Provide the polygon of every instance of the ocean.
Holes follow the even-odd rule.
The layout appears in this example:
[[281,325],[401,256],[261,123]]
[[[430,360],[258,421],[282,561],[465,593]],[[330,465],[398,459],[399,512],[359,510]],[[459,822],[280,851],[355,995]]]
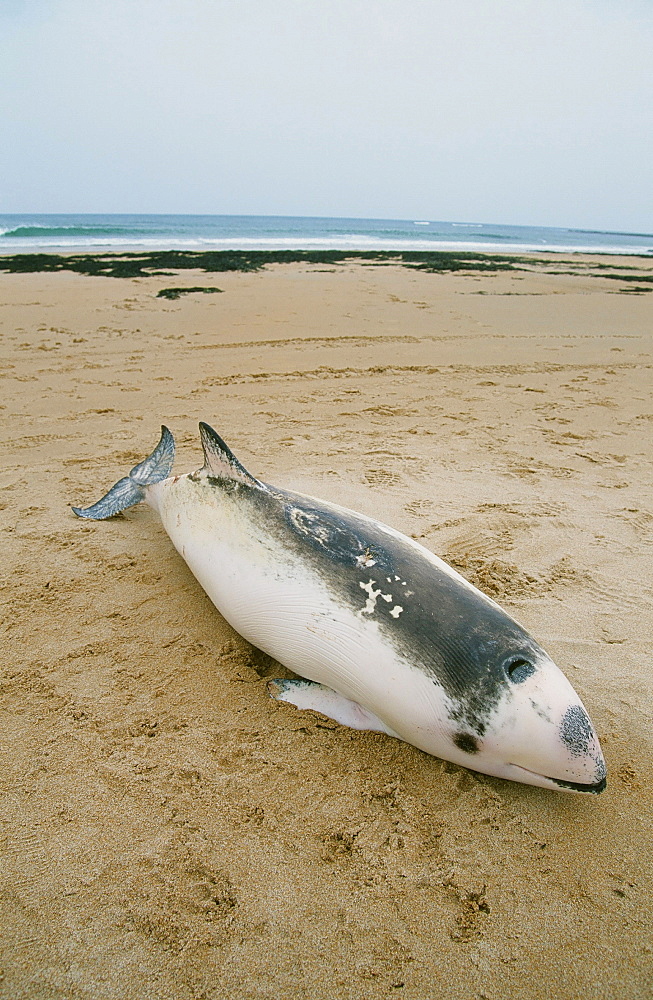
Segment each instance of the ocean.
[[0,254],[48,252],[79,252],[181,250],[389,250],[448,250],[520,253],[537,251],[627,254],[653,254],[653,234],[645,234],[564,228],[515,226],[460,222],[444,222],[425,219],[399,220],[266,216],[191,215],[11,214],[0,216]]

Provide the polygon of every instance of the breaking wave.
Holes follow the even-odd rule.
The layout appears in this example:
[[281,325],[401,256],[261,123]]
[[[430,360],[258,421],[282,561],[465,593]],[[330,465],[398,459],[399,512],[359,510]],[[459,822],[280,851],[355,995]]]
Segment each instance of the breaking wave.
[[123,226],[56,226],[34,225],[25,225],[0,231],[0,238],[36,238],[36,239],[61,237],[65,238],[78,237],[122,236],[135,236],[135,231],[133,227]]

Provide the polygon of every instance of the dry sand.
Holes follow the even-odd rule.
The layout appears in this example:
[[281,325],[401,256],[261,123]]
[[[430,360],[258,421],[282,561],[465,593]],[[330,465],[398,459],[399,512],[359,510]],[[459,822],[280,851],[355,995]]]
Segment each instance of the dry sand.
[[[553,274],[565,263],[554,258],[516,274],[426,274],[395,266],[275,265],[259,272],[120,279],[61,274],[1,275],[3,626],[1,692],[1,996],[30,1000],[347,998],[627,1000],[653,996],[651,619],[653,576],[651,344],[653,294],[632,294],[593,266],[607,261],[575,258],[576,274]],[[238,637],[213,609],[145,505],[109,522],[80,523],[68,505],[90,503],[150,450],[164,421],[178,438],[178,472],[201,465],[197,423],[210,421],[254,474],[379,516],[447,558],[521,620],[562,666],[585,702],[601,737],[609,769],[608,790],[600,797],[559,794],[470,773],[381,735],[360,733],[268,699],[265,682],[280,669]],[[164,284],[218,286],[225,294],[156,299]],[[653,273],[653,261],[626,262]]]

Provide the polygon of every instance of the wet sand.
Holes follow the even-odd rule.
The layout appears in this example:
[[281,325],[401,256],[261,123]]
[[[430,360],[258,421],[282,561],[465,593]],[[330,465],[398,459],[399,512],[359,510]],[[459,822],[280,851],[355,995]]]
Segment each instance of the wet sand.
[[[429,274],[397,266],[277,264],[256,272],[117,278],[62,274],[0,274],[3,592],[0,833],[0,996],[33,1000],[230,1000],[382,998],[469,1000],[625,1000],[652,996],[653,963],[651,847],[653,555],[651,349],[653,293],[633,294],[597,264],[653,271],[653,260],[553,257],[516,272]],[[600,735],[608,766],[608,789],[599,797],[550,792],[464,771],[382,735],[356,732],[268,699],[266,680],[284,671],[237,636],[208,602],[148,507],[140,506],[106,523],[75,520],[69,506],[91,503],[151,450],[163,421],[178,439],[177,472],[201,465],[197,421],[211,422],[255,476],[353,507],[391,523],[441,555],[514,614],[552,654],[582,696]],[[219,287],[223,294],[193,293],[172,301],[155,297],[164,286]]]

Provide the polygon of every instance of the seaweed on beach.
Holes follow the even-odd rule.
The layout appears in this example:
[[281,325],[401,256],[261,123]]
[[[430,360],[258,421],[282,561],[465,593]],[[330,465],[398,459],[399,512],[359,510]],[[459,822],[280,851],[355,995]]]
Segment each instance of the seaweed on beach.
[[[626,265],[619,265],[619,269],[612,272],[595,274],[596,277],[618,281],[624,283],[627,287],[618,290],[617,292],[637,294],[653,291],[653,275],[637,273],[633,274],[624,274],[621,270],[637,270],[637,268]],[[568,275],[576,276],[586,274],[601,268],[614,267],[615,265],[592,263],[589,272],[586,267],[583,272],[577,269],[564,269],[548,270],[547,274],[555,276]]]
[[653,275],[627,275],[615,273],[602,275],[602,277],[613,279],[626,283],[635,283],[619,291],[630,293],[637,294],[653,291]]
[[0,256],[0,271],[15,273],[70,271],[90,276],[102,276],[120,278],[140,278],[165,275],[170,276],[181,270],[199,270],[209,273],[236,271],[256,271],[268,265],[296,263],[333,265],[354,262],[387,265],[400,265],[434,273],[476,270],[487,272],[516,269],[522,263],[532,263],[531,259],[522,257],[469,252],[441,251],[315,251],[286,250],[282,251],[157,251],[144,253],[24,254]]
[[207,294],[218,293],[222,293],[222,289],[214,287],[191,286],[193,287],[172,287],[161,289],[157,294],[157,298],[164,298],[170,300],[177,300],[183,295],[194,293],[203,293]]
[[[570,274],[587,273],[587,263],[565,260],[572,269],[550,269],[548,265],[559,263],[545,257],[492,254],[480,252],[436,251],[345,251],[334,250],[312,251],[294,250],[234,251],[171,251],[61,254],[37,253],[0,256],[0,272],[21,273],[69,271],[85,275],[121,278],[144,278],[156,276],[173,276],[182,270],[198,270],[207,273],[234,272],[254,272],[272,264],[344,265],[350,263],[360,263],[365,266],[401,266],[429,273],[480,272],[488,274],[544,268],[548,274]],[[638,282],[637,286],[627,290],[641,292],[648,290],[643,283],[653,283],[653,276],[622,274],[624,269],[635,270],[634,266],[593,263],[589,271],[611,267],[614,273],[603,273],[599,276],[625,282]],[[170,289],[180,293],[218,290],[197,287],[186,289]],[[167,294],[162,297],[179,297]]]

